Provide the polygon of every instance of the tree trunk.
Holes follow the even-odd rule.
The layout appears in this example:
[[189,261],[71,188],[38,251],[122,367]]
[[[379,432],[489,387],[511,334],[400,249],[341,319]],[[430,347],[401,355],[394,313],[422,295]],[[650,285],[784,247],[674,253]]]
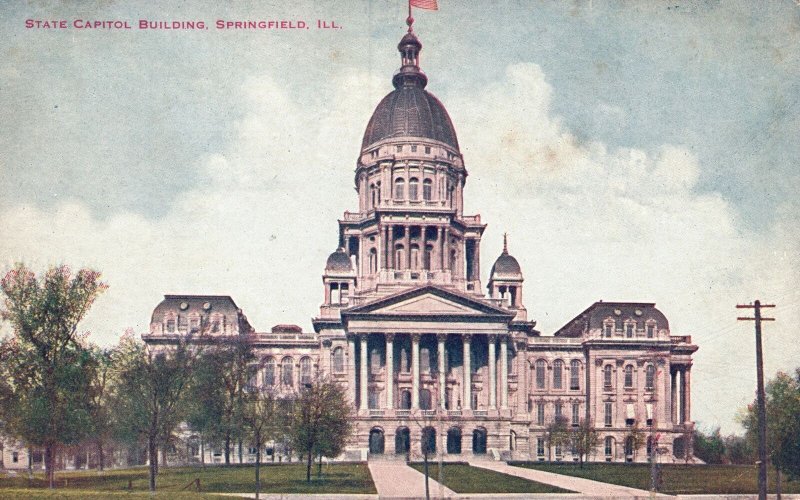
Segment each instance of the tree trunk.
[[158,450],[155,437],[149,435],[148,440],[149,471],[149,490],[154,493],[156,490],[156,476],[158,472]]
[[225,464],[228,465],[230,464],[230,454],[231,438],[229,433],[227,433],[225,439]]
[[205,463],[204,456],[205,458],[204,451],[204,442],[202,434],[200,436],[200,445],[201,465],[204,469],[205,467]]
[[776,468],[776,496],[777,500],[781,500],[782,498],[781,476],[781,470],[777,465]]
[[55,463],[54,451],[54,445],[48,443],[45,446],[45,462],[46,474],[48,481],[48,486],[51,490],[55,488],[55,478],[54,469]]
[[306,480],[309,484],[311,480],[311,469],[313,462],[313,451],[311,447],[307,451],[307,469]]
[[318,468],[317,477],[320,478],[321,478],[322,460],[322,453],[320,453],[319,456],[318,464]]
[[238,454],[239,464],[242,464],[243,462],[243,449],[241,437],[238,441]]
[[104,447],[102,441],[98,441],[98,468],[99,472],[104,470],[104,462],[105,456]]
[[261,441],[259,433],[256,433],[255,442],[257,447],[256,458],[255,472],[256,494],[255,496],[256,500],[259,500],[260,492],[260,473],[261,451]]

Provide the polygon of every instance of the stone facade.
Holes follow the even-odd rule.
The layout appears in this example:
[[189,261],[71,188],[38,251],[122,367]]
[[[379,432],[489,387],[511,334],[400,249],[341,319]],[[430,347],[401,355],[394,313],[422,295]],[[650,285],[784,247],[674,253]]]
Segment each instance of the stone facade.
[[[378,105],[369,122],[355,170],[358,211],[345,212],[339,223],[339,248],[329,256],[323,275],[324,301],[313,323],[314,332],[302,332],[299,327],[277,327],[268,333],[238,330],[252,339],[260,360],[254,384],[285,392],[295,391],[319,371],[346,385],[356,425],[345,457],[354,458],[382,455],[420,455],[423,440],[448,458],[463,459],[473,454],[506,459],[576,459],[568,446],[551,449],[546,440],[547,427],[560,415],[570,428],[588,420],[598,431],[600,444],[589,459],[615,461],[647,461],[649,448],[656,438],[661,461],[678,461],[692,425],[690,410],[691,354],[697,350],[688,336],[672,336],[665,316],[651,303],[595,303],[551,336],[542,336],[528,316],[523,300],[523,272],[505,244],[489,275],[486,294],[481,290],[480,241],[486,227],[479,216],[463,213],[463,191],[467,173],[452,123],[442,103],[425,89],[428,80],[417,64],[422,45],[411,30],[398,44],[402,65],[393,78],[394,89]],[[169,295],[159,307],[145,341],[153,343],[164,339],[167,316],[181,322],[181,311],[166,312],[165,304],[194,303],[205,299]],[[634,430],[648,442],[639,448],[629,439]]]

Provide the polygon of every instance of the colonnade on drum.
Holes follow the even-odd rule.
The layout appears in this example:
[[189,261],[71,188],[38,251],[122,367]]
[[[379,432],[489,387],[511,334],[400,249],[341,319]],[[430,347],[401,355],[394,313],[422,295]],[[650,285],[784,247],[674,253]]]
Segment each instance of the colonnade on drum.
[[[420,397],[424,374],[427,387],[435,386],[436,392],[435,404],[442,410],[474,409],[472,388],[474,371],[484,366],[488,368],[488,410],[507,409],[509,404],[508,378],[509,368],[509,336],[494,334],[451,334],[362,333],[348,335],[349,358],[351,366],[349,372],[351,396],[358,404],[359,410],[428,409],[434,408],[421,408]],[[410,375],[410,401],[399,401],[398,384],[408,385]],[[454,386],[454,376],[459,377],[457,381],[460,387],[457,395],[447,391],[449,386]],[[378,382],[383,388],[370,399],[370,385],[375,387]],[[425,374],[421,373],[421,362],[425,362]],[[461,371],[460,376],[453,374],[460,365]],[[383,396],[381,403],[376,404],[381,392]],[[433,395],[429,394],[432,405]]]

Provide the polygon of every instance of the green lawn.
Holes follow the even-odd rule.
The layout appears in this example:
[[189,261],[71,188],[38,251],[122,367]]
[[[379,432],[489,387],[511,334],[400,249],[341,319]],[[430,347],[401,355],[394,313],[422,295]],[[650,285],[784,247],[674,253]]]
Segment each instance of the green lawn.
[[[757,470],[755,466],[719,465],[693,465],[661,464],[663,483],[661,492],[669,494],[756,494],[758,490],[757,479]],[[583,470],[576,464],[551,464],[540,462],[519,462],[511,465],[531,468],[647,490],[651,489],[650,466],[646,464],[620,464],[600,463],[584,464]],[[787,493],[800,493],[800,481],[786,481],[785,475],[782,482],[782,492]],[[775,474],[772,468],[769,472],[768,484],[770,493],[775,493]]]
[[[369,493],[377,493],[365,463],[323,465],[321,478],[316,478],[316,467],[314,467],[311,483],[305,483],[305,466],[300,464],[263,465],[261,469],[262,493]],[[183,488],[196,479],[200,479],[201,491],[209,493],[254,493],[254,466],[210,466],[206,467],[162,468],[157,478],[157,489],[172,499]],[[64,491],[78,491],[76,498],[87,495],[90,491],[104,497],[117,492],[127,494],[129,482],[134,493],[139,492],[146,493],[148,489],[147,468],[109,470],[102,473],[94,471],[74,471],[57,473],[57,486]],[[51,498],[44,489],[46,485],[44,477],[38,473],[33,481],[29,481],[25,473],[13,478],[0,477],[0,498],[10,496],[13,490],[25,490],[42,496],[33,497],[26,494],[24,498]],[[196,492],[194,485],[187,489]]]
[[[443,467],[444,476],[443,484],[457,493],[571,493],[570,491],[544,484],[497,472],[470,466],[466,464],[445,463]],[[438,464],[429,464],[429,474],[431,479],[438,480],[439,475]],[[416,463],[410,465],[420,472],[424,472],[424,464]]]

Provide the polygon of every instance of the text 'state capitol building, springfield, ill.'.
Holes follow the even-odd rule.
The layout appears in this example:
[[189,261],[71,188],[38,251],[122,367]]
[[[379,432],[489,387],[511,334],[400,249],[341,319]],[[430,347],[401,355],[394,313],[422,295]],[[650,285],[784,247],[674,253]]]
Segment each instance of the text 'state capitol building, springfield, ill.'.
[[[344,384],[353,403],[355,427],[344,457],[350,459],[401,454],[419,455],[423,440],[447,457],[461,459],[480,454],[494,459],[576,459],[568,446],[547,449],[546,427],[560,417],[569,428],[587,420],[599,433],[598,447],[588,459],[606,461],[646,461],[651,441],[657,435],[662,461],[676,461],[683,457],[687,433],[692,427],[690,405],[691,356],[697,349],[689,336],[671,336],[667,318],[652,303],[596,302],[550,336],[541,336],[525,307],[523,271],[505,245],[490,271],[485,295],[480,268],[481,237],[486,227],[479,215],[463,214],[463,190],[467,176],[455,129],[443,104],[425,89],[428,79],[418,66],[421,43],[410,29],[398,45],[403,64],[393,77],[394,90],[379,102],[366,128],[355,174],[359,211],[345,213],[339,223],[340,247],[328,257],[323,276],[325,299],[309,333],[293,325],[278,325],[267,333],[257,333],[229,296],[169,295],[154,310],[146,343],[164,345],[199,328],[204,317],[211,326],[209,335],[246,335],[255,347],[259,365],[253,383],[280,393],[297,391],[320,373]],[[647,436],[648,444],[637,450],[630,438],[632,428]]]

